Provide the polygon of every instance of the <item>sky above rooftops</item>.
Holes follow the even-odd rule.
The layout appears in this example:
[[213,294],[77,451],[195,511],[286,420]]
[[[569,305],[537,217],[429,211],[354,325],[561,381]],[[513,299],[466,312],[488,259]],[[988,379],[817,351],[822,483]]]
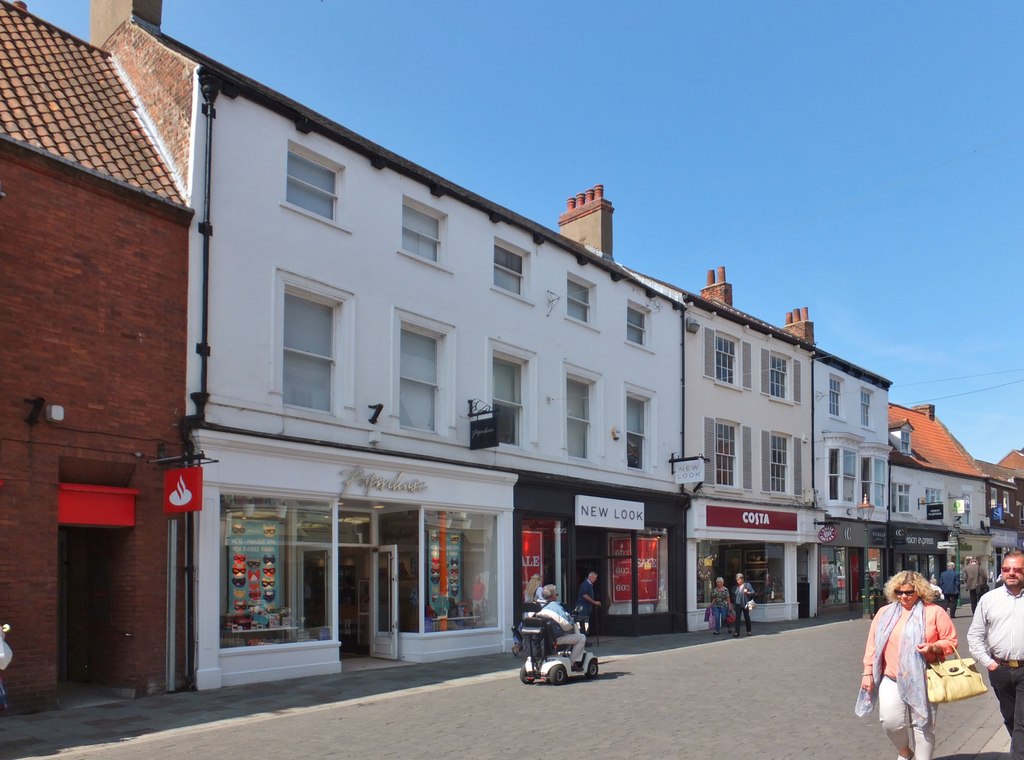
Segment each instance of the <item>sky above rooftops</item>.
[[[487,3],[350,0],[164,0],[163,32],[454,182],[554,230],[567,198],[600,182],[615,208],[615,257],[621,264],[698,293],[707,270],[725,266],[737,309],[779,326],[791,309],[807,306],[820,348],[893,381],[890,398],[899,404],[935,403],[938,416],[975,458],[998,462],[1009,450],[1024,446],[1024,339],[1020,321],[1024,239],[1024,101],[1019,39],[1024,31],[1024,4],[1002,0],[981,5],[944,2],[692,2]],[[31,13],[88,40],[88,0],[28,0]]]

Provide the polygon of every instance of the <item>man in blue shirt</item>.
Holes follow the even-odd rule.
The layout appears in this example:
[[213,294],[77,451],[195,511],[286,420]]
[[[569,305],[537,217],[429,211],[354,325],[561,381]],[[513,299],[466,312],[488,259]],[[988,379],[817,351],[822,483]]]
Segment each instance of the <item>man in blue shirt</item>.
[[960,592],[960,574],[956,571],[954,562],[947,562],[947,569],[940,574],[938,584],[946,600],[946,608],[951,618],[955,618]]
[[601,602],[597,600],[597,595],[595,585],[598,575],[596,571],[590,571],[579,587],[576,603],[581,621],[581,625],[586,633],[589,633],[590,623],[593,617],[595,607],[601,607]]

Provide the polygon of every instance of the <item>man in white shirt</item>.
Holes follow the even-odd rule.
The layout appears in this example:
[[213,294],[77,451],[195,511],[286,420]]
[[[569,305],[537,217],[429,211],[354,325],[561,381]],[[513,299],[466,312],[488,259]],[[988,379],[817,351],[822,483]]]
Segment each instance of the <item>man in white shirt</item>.
[[1001,567],[1003,585],[983,595],[980,599],[967,635],[970,651],[979,664],[989,669],[989,679],[999,703],[1000,712],[1011,738],[1011,759],[1024,760],[1024,593],[1024,554],[1014,550],[1004,556]]
[[575,632],[575,625],[558,601],[557,587],[553,584],[543,586],[543,594],[546,604],[537,614],[556,622],[564,633],[555,640],[558,645],[572,645],[572,670],[578,671],[582,669],[582,660],[584,652],[586,639],[585,635]]

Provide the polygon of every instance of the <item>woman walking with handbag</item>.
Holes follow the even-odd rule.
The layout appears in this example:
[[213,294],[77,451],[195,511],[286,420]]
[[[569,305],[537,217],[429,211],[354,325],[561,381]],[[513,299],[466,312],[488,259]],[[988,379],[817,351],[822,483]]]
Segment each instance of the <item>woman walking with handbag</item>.
[[734,637],[740,637],[740,620],[742,615],[745,621],[747,637],[752,635],[750,612],[751,605],[748,603],[753,600],[755,592],[751,584],[745,581],[745,576],[739,572],[736,576],[736,585],[732,591],[732,600],[735,617]]
[[723,623],[726,619],[730,608],[730,594],[729,589],[725,587],[723,577],[718,577],[715,581],[716,585],[711,592],[711,612],[713,616],[714,627],[713,631],[714,635],[719,635]]
[[877,611],[871,625],[864,653],[861,690],[871,694],[871,703],[878,702],[880,720],[887,735],[897,749],[899,759],[931,760],[935,742],[935,707],[927,700],[926,664],[944,659],[957,645],[957,635],[947,612],[934,602],[935,594],[929,582],[916,571],[901,571],[888,580],[883,591],[890,602]]

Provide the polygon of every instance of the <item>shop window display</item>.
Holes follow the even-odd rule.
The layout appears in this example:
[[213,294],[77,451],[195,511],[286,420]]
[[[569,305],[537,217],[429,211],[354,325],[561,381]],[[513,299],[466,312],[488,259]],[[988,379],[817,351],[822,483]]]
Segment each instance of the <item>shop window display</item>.
[[826,606],[831,605],[847,604],[849,600],[849,590],[847,580],[847,549],[843,547],[828,547],[824,546],[819,549],[820,562],[819,575],[819,588],[821,604]]
[[[565,601],[570,593],[575,593],[576,587],[569,584],[567,573],[567,532],[561,520],[553,519],[538,519],[524,518],[522,522],[521,537],[521,567],[518,585],[519,598],[526,603],[533,603],[533,590],[539,584],[555,584],[560,590]],[[530,583],[536,574],[536,583]]]
[[636,557],[632,554],[631,536],[627,533],[609,533],[606,577],[610,578],[607,615],[632,615],[634,576],[635,572],[636,600],[638,614],[648,614],[668,611],[667,575],[668,559],[667,529],[649,529],[636,534]]
[[785,602],[785,546],[778,543],[700,541],[697,545],[697,565],[695,575],[697,587],[697,605],[708,605],[716,577],[722,577],[729,588],[734,585],[736,573],[744,573],[745,579],[755,588],[755,600],[760,604]]
[[492,587],[496,577],[496,515],[446,510],[424,510],[424,565],[425,595],[423,613],[425,632],[439,632],[497,626],[496,590]]
[[269,645],[308,640],[331,640],[335,638],[330,627],[330,596],[333,585],[328,573],[331,544],[330,503],[299,500],[233,495],[221,495],[222,557],[221,564],[221,647],[226,648]]

